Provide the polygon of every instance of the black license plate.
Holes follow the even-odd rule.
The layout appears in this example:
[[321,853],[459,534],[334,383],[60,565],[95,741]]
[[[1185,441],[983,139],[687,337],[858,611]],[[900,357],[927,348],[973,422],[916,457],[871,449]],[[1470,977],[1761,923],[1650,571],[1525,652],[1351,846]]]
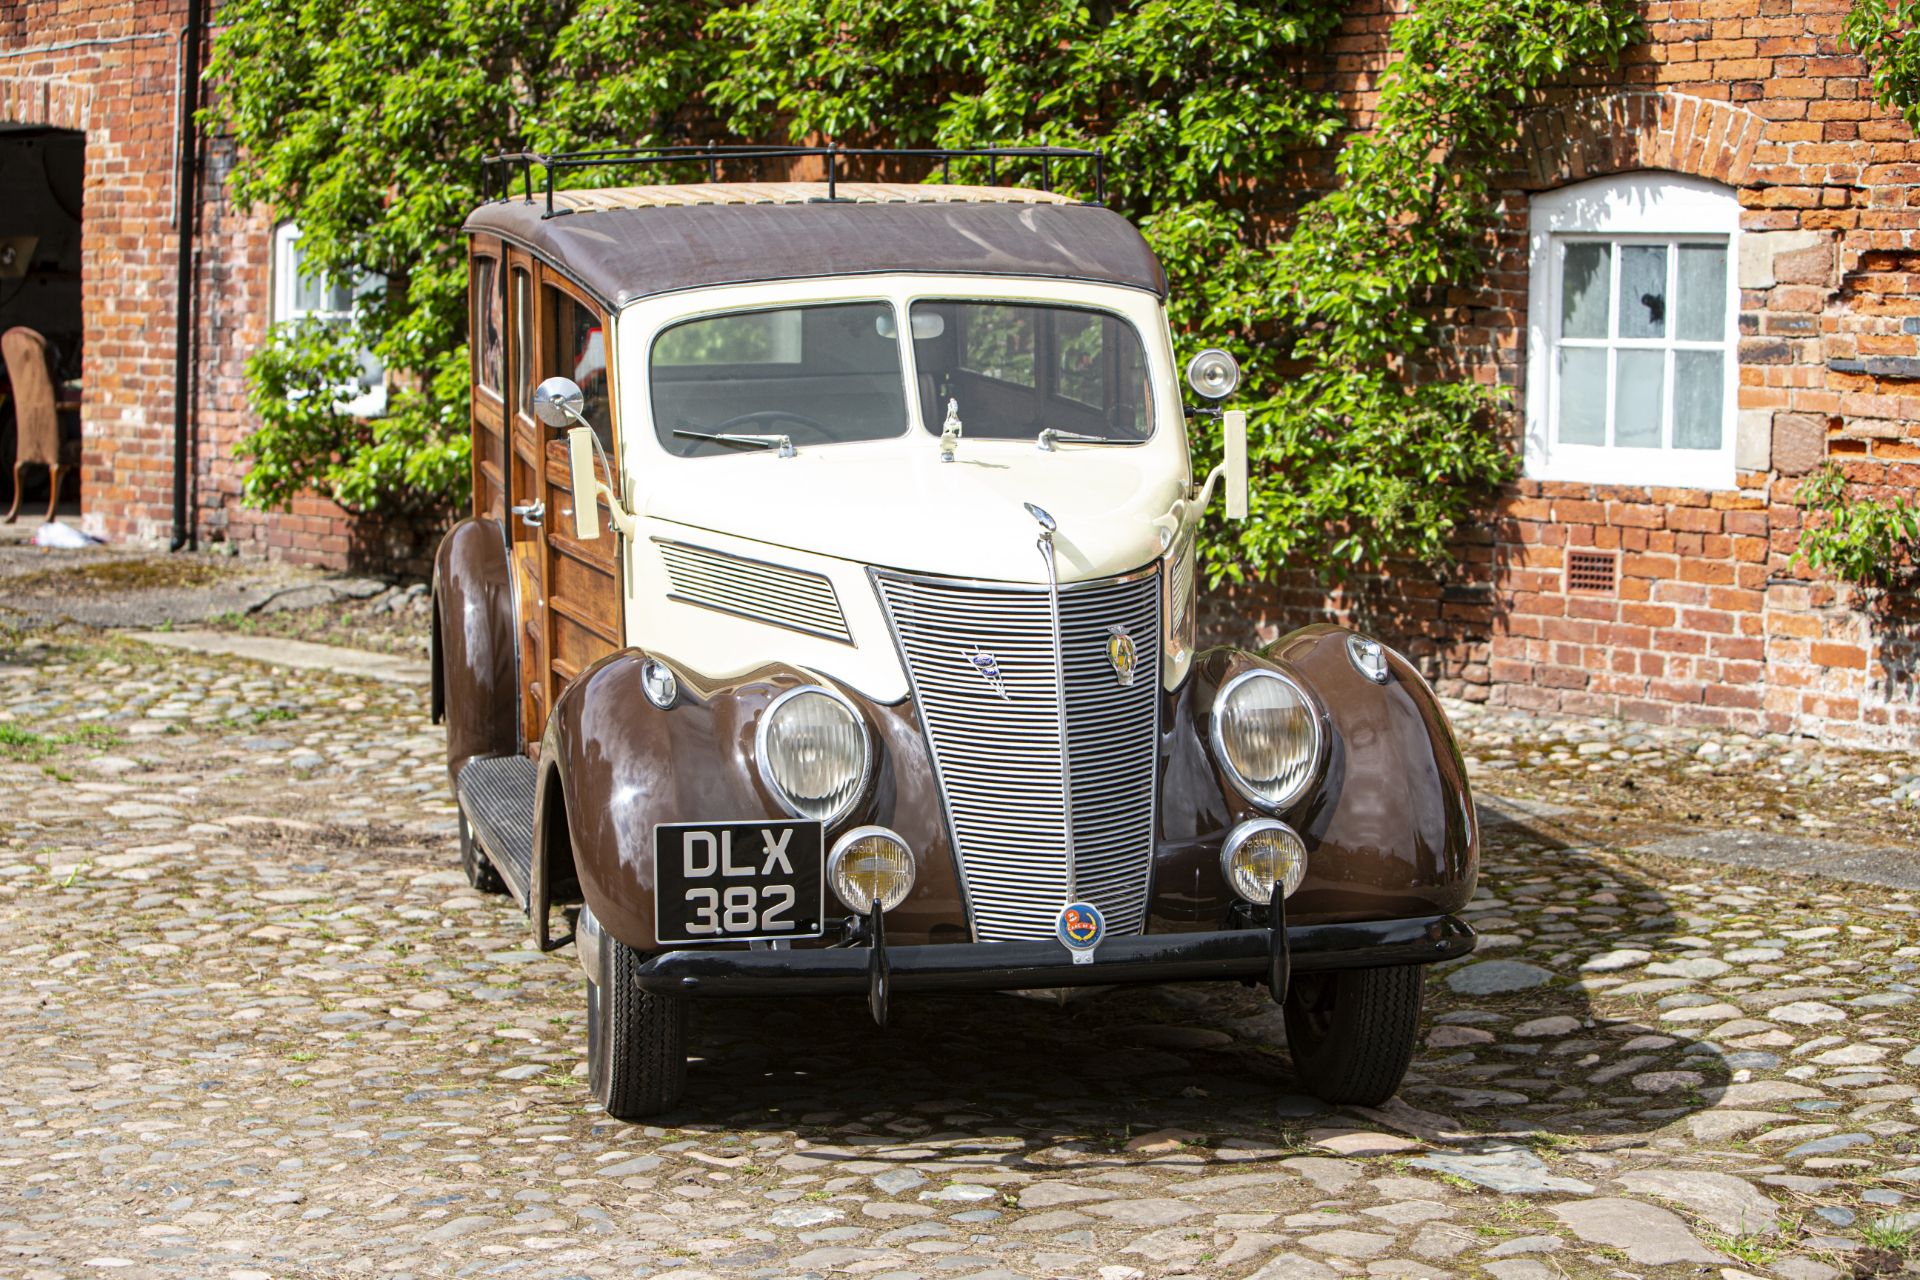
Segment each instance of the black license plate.
[[824,933],[824,832],[818,821],[662,824],[655,827],[656,937],[662,944],[819,938]]

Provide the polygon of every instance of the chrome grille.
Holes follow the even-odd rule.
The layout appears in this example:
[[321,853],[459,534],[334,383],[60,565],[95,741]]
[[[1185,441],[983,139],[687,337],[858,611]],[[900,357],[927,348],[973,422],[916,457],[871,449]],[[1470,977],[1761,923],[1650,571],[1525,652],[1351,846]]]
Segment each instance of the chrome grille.
[[848,643],[852,638],[830,579],[809,571],[758,561],[684,543],[655,539],[669,579],[669,598],[726,613]]
[[[1052,937],[1057,912],[1069,899],[1057,689],[1047,589],[876,573],[875,579],[899,644],[934,758],[978,940],[991,941]],[[1160,576],[1152,572],[1062,588],[1061,625],[1077,897],[1099,906],[1115,934],[1138,934],[1143,928],[1152,854],[1160,672]],[[1135,682],[1122,687],[1108,658],[1110,627],[1125,626],[1139,652]],[[1006,690],[1002,698],[969,655],[991,653]]]

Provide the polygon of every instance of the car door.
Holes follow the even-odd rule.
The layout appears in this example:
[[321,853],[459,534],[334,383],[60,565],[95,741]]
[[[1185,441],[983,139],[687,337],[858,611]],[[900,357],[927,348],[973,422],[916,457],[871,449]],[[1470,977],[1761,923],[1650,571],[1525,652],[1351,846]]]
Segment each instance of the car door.
[[[622,646],[624,633],[619,548],[604,501],[601,505],[600,537],[583,542],[575,536],[574,495],[564,431],[550,431],[542,447],[547,517],[543,529],[546,627],[544,687],[556,698],[583,669]],[[611,323],[606,313],[577,287],[550,267],[541,267],[539,312],[543,377],[562,376],[583,390],[583,416],[598,437],[605,459],[595,461],[598,476],[618,495],[620,484],[617,466],[610,472],[607,464],[619,457]]]

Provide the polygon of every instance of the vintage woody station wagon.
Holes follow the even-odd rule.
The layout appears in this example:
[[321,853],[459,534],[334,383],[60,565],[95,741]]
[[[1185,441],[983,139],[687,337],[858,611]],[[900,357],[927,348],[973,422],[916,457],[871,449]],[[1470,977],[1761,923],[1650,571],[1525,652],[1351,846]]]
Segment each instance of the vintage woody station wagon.
[[[1417,1041],[1422,965],[1467,953],[1474,936],[1454,915],[1474,891],[1477,834],[1460,755],[1433,693],[1399,654],[1343,628],[1310,626],[1261,649],[1195,649],[1194,531],[1218,487],[1232,518],[1245,512],[1245,415],[1212,406],[1238,382],[1230,357],[1203,351],[1180,377],[1165,310],[1165,276],[1137,231],[1105,207],[1022,186],[850,183],[839,168],[876,152],[697,152],[707,164],[822,155],[828,182],[666,184],[555,191],[554,174],[610,160],[637,168],[687,152],[505,158],[522,185],[471,214],[474,508],[439,548],[434,585],[434,709],[445,720],[467,872],[476,886],[512,892],[549,948],[551,915],[578,905],[571,935],[587,977],[591,1088],[612,1115],[634,1119],[672,1106],[684,1088],[687,1001],[740,995],[861,994],[884,1025],[890,1002],[928,991],[1027,990],[1189,980],[1262,982],[1285,1007],[1290,1051],[1303,1084],[1328,1100],[1380,1102],[1396,1090]],[[967,154],[970,164],[1042,177],[1097,158],[1059,150]],[[1196,486],[1186,444],[1189,415],[1218,422],[1227,461]],[[958,157],[920,152],[879,156],[893,165]]]

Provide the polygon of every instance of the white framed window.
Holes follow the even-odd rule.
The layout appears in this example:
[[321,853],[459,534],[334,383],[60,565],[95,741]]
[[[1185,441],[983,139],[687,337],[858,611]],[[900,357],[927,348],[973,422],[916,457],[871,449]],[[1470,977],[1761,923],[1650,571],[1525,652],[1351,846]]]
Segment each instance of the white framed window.
[[1732,187],[1663,172],[1641,172],[1579,183],[1533,197],[1530,210],[1528,355],[1525,473],[1534,479],[1718,489],[1735,487],[1738,292],[1735,268],[1740,207]]
[[[272,261],[272,321],[277,324],[306,319],[345,323],[355,318],[359,296],[382,287],[384,279],[369,273],[353,284],[329,281],[307,273],[300,245],[300,230],[294,222],[283,222],[274,229]],[[379,417],[386,411],[387,391],[384,364],[370,351],[359,353],[360,372],[352,382],[339,388],[335,410],[357,417]]]

